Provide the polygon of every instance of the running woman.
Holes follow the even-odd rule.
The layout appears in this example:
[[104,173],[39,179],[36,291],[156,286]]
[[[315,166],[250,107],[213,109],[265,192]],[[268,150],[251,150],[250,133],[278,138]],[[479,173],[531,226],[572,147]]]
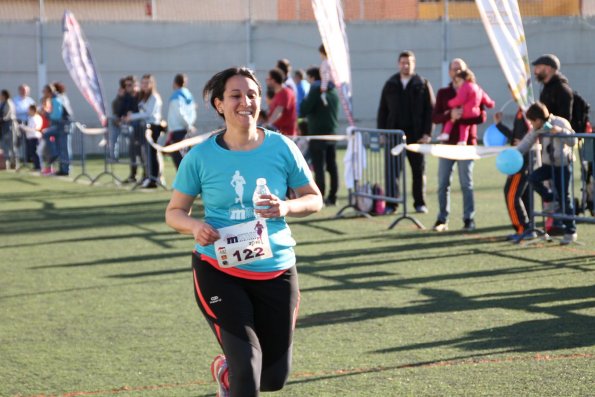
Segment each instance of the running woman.
[[[192,258],[195,298],[223,351],[212,363],[211,371],[218,384],[217,396],[258,396],[260,391],[278,391],[284,386],[290,371],[294,328],[299,304],[299,292],[294,249],[295,243],[285,217],[303,217],[319,211],[323,204],[321,194],[300,151],[290,139],[257,126],[262,90],[251,69],[233,67],[215,74],[205,85],[203,95],[224,120],[226,129],[189,151],[181,163],[173,185],[174,190],[166,211],[166,223],[180,233],[192,235],[196,243]],[[247,203],[252,203],[252,193],[260,176],[266,178],[271,194],[262,196],[257,206],[267,208],[256,210]],[[198,219],[190,215],[192,204],[199,194],[205,207],[204,219]],[[246,182],[242,200],[238,202],[234,182],[241,176]],[[283,199],[289,187],[298,194],[296,199]],[[261,236],[253,232],[258,221],[263,225]]]

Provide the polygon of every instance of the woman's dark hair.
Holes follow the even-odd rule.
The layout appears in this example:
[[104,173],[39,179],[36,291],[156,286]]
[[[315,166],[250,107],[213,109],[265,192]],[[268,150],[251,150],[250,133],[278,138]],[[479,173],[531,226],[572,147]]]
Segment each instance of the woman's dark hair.
[[282,71],[284,76],[283,80],[287,79],[290,75],[292,69],[290,61],[287,59],[281,59],[277,61],[276,67]]
[[147,79],[150,81],[151,87],[149,92],[144,92],[141,88],[141,92],[139,94],[139,99],[144,102],[146,102],[151,95],[156,91],[156,81],[153,75],[151,74],[146,74],[142,76],[142,79]]
[[319,53],[324,54],[322,55],[327,56],[326,50],[323,43],[319,47]]
[[321,80],[320,69],[317,67],[311,67],[306,71],[307,76],[312,77],[315,81],[319,81]]
[[[215,99],[223,100],[226,83],[232,77],[240,75],[250,79],[255,82],[258,88],[258,92],[259,96],[262,96],[262,88],[260,83],[251,69],[244,67],[231,67],[215,74],[205,85],[203,89],[203,98],[209,101],[212,107],[217,111],[215,103]],[[221,113],[217,112],[221,117],[225,118]]]
[[540,120],[545,121],[549,119],[550,114],[548,109],[543,103],[538,101],[533,104],[527,109],[526,114],[526,118],[533,121]]
[[269,71],[269,75],[271,79],[277,83],[277,84],[282,85],[285,80],[285,76],[283,71],[282,70],[278,68],[274,68]]
[[186,85],[187,81],[187,77],[185,74],[179,73],[181,74],[176,74],[174,78],[174,83],[179,87],[183,87]]
[[56,94],[56,89],[54,85],[52,84],[48,84],[44,86],[44,90],[47,90],[51,96]]
[[53,84],[57,93],[62,94],[66,91],[64,84],[60,82],[54,82]]
[[9,99],[11,96],[9,91],[5,89],[3,89],[1,90],[1,94],[5,99]]
[[455,77],[460,78],[465,81],[475,83],[475,76],[473,72],[469,69],[464,69],[466,70],[460,70],[456,72]]

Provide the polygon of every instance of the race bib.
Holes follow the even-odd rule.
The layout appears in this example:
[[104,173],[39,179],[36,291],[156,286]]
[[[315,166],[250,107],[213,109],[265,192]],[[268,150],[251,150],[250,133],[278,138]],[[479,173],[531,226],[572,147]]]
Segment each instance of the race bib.
[[252,221],[218,229],[221,238],[214,243],[214,246],[219,266],[226,268],[248,264],[255,261],[273,257],[268,235],[267,225],[265,219],[257,219]]

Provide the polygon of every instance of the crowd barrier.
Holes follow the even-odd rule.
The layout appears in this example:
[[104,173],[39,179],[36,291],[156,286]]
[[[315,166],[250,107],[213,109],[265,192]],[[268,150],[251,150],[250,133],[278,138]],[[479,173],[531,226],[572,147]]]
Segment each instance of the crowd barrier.
[[[146,132],[136,137],[134,135],[134,125],[110,119],[107,128],[89,128],[77,122],[73,134],[74,150],[71,157],[80,159],[81,171],[74,179],[75,181],[82,177],[88,178],[93,185],[101,178],[107,176],[111,178],[113,182],[119,185],[124,182],[114,173],[114,165],[125,165],[131,167],[144,167],[141,173],[148,176],[150,180],[162,188],[166,188],[161,177],[152,176],[150,171],[153,159],[149,154],[149,146],[145,140],[147,135],[153,143],[150,126],[146,124]],[[99,146],[103,147],[103,171],[93,178],[87,173],[86,166],[87,154],[85,141],[94,136],[101,136]],[[137,189],[144,181],[140,177],[137,182],[132,185],[132,189]],[[140,150],[134,151],[129,150],[131,145],[137,145]],[[161,160],[159,168],[161,176],[162,164]],[[133,139],[137,139],[140,141],[135,143]]]
[[424,225],[418,220],[408,214],[407,183],[407,173],[405,167],[405,150],[394,156],[391,151],[394,147],[405,144],[405,133],[400,130],[387,130],[353,127],[348,127],[349,142],[346,157],[346,176],[351,178],[354,187],[349,189],[348,204],[339,210],[335,216],[340,217],[350,208],[360,215],[368,216],[376,202],[380,201],[395,206],[400,206],[401,211],[390,225],[390,230],[403,220],[409,220],[421,229],[425,229]]
[[[548,137],[558,140],[565,140],[578,138],[578,149],[575,145],[574,153],[579,157],[569,164],[569,171],[568,191],[556,191],[556,184],[550,179],[550,186],[558,203],[556,211],[537,210],[535,203],[535,193],[533,187],[529,183],[529,208],[527,209],[531,227],[539,236],[546,240],[551,240],[546,227],[548,217],[556,221],[572,220],[578,223],[595,224],[595,205],[593,201],[595,194],[595,179],[593,173],[595,166],[595,134],[589,133],[576,133],[569,136],[552,133],[544,133],[542,137]],[[537,156],[531,150],[529,158],[531,171],[539,162]],[[570,214],[563,197],[568,193],[570,197],[570,204],[573,208]],[[543,220],[543,227],[539,228],[534,220],[540,216]],[[560,186],[564,189],[566,185],[563,172],[560,176],[561,181]],[[579,168],[579,175],[575,175],[577,163]],[[580,185],[577,189],[576,182],[577,178]],[[560,163],[564,155],[560,153]],[[579,197],[575,194],[580,191]]]

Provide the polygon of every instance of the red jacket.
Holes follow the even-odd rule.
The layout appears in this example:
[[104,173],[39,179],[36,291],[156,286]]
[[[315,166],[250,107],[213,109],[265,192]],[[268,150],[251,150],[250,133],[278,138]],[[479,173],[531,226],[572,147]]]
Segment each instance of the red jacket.
[[[448,105],[448,101],[456,96],[456,92],[451,83],[449,86],[439,89],[436,96],[436,100],[432,115],[432,122],[436,124],[443,124],[450,120],[450,108]],[[453,131],[457,128],[459,123],[470,125],[469,136],[467,143],[469,145],[477,145],[477,124],[480,124],[486,121],[487,115],[482,106],[482,111],[480,116],[472,118],[460,119],[453,124]],[[454,145],[457,144],[458,134],[450,134],[449,140],[445,143]]]

